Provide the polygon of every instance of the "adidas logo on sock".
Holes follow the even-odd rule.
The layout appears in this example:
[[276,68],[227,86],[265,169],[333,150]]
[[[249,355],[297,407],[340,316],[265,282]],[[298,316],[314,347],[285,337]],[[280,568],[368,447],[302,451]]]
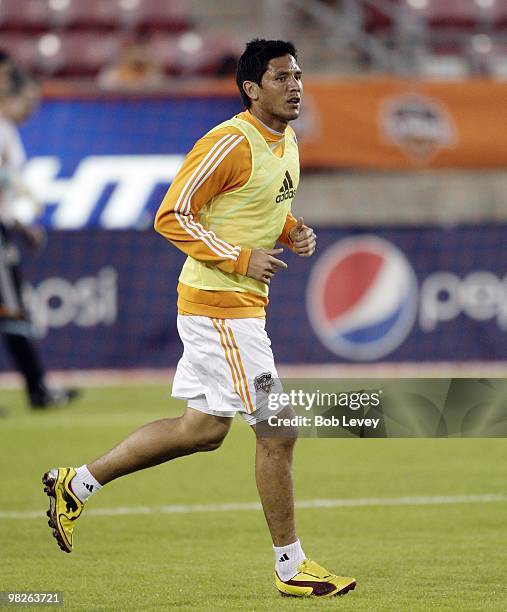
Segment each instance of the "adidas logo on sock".
[[296,194],[296,189],[294,188],[292,179],[288,171],[286,171],[284,180],[282,185],[279,191],[279,194],[276,199],[276,203],[280,203],[288,199],[292,199]]
[[94,487],[93,486],[93,485],[87,483],[83,483],[86,488],[89,492],[92,492]]
[[282,562],[289,561],[289,558],[287,554],[285,552],[279,559],[280,564]]

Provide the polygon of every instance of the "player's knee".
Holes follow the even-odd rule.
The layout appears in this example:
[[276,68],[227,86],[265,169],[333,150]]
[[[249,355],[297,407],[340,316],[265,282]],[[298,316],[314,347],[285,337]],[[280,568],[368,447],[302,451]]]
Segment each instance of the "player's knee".
[[200,432],[195,444],[195,448],[197,452],[207,452],[211,451],[216,450],[221,446],[225,437],[227,433],[228,429],[222,428],[216,428],[211,430]]
[[297,439],[297,429],[294,428],[294,431],[286,432],[287,435],[283,437],[267,438],[257,437],[257,446],[260,451],[266,454],[277,456],[291,454]]
[[189,410],[181,417],[180,426],[180,431],[181,437],[189,453],[213,451],[220,447],[230,428],[233,419],[222,417],[217,417],[198,412],[197,410]]
[[203,438],[199,440],[196,444],[195,448],[197,452],[207,452],[217,450],[222,444],[224,438],[212,437],[207,438]]

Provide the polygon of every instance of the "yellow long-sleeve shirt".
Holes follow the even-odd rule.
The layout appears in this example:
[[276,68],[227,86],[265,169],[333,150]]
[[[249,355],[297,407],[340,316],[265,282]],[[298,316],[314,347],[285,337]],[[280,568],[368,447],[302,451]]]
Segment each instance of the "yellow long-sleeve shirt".
[[[228,243],[204,227],[199,220],[201,209],[219,194],[237,191],[247,183],[252,171],[252,156],[248,140],[241,131],[232,125],[217,129],[198,140],[184,161],[162,202],[155,219],[155,229],[179,249],[196,260],[215,266],[224,272],[246,275],[251,253],[250,249]],[[209,291],[189,286],[180,282],[178,286],[178,310],[180,314],[200,315],[222,318],[264,317],[268,299],[255,294],[235,291]],[[285,136],[268,128],[255,118],[250,112],[246,111],[236,116],[256,127],[276,157],[283,157]],[[291,247],[289,232],[298,222],[289,211],[282,233],[277,240]]]

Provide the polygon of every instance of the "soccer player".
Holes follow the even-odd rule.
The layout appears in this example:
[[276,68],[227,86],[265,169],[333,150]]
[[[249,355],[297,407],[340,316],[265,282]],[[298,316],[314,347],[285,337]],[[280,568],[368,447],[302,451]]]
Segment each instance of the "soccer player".
[[[42,477],[50,499],[49,524],[62,551],[72,552],[74,525],[88,497],[114,478],[188,454],[217,449],[230,429],[233,415],[238,411],[256,434],[256,482],[275,552],[275,585],[283,595],[320,597],[346,593],[357,585],[354,579],[337,576],[307,558],[296,535],[291,467],[295,436],[265,436],[258,426],[274,413],[267,408],[267,393],[277,377],[270,341],[265,331],[265,309],[270,281],[288,266],[278,258],[283,249],[274,247],[277,240],[305,258],[315,252],[316,242],[314,231],[289,212],[300,179],[297,140],[289,122],[299,117],[303,86],[295,47],[289,42],[258,40],[250,41],[238,63],[237,82],[246,111],[215,127],[197,142],[185,160],[161,204],[154,228],[188,256],[181,273],[178,289],[178,329],[184,348],[173,383],[172,396],[187,399],[187,411],[179,418],[158,420],[137,430],[107,454],[79,468],[53,468]],[[279,416],[292,415],[292,409],[280,409]]]
[[40,97],[40,86],[31,76],[15,67],[8,55],[0,52],[0,262],[0,334],[16,368],[23,376],[27,395],[30,406],[35,409],[66,405],[77,396],[76,390],[51,389],[47,384],[45,372],[32,337],[34,333],[22,300],[21,261],[20,253],[15,243],[15,236],[19,235],[31,248],[39,248],[44,243],[45,235],[41,228],[26,225],[18,220],[13,209],[17,198],[24,197],[38,204],[22,179],[22,171],[25,161],[25,152],[17,127],[32,115]]

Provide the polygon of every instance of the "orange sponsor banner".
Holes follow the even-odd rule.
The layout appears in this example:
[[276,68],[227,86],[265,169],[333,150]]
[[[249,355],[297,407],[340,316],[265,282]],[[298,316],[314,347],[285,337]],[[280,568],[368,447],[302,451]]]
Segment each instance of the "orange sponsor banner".
[[354,168],[387,169],[439,168],[494,168],[507,167],[507,83],[482,80],[473,80],[465,82],[446,82],[385,78],[348,79],[306,82],[302,114],[294,126],[299,135],[302,166],[309,168]]

